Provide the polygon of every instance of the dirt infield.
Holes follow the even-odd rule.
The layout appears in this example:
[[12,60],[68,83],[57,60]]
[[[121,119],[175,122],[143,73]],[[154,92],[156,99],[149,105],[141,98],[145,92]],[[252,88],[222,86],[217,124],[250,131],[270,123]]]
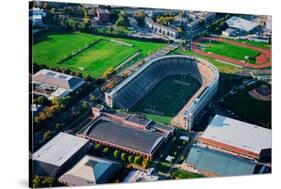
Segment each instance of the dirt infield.
[[[209,57],[218,59],[224,61],[236,64],[242,66],[250,68],[255,68],[257,69],[269,67],[272,65],[272,61],[271,58],[272,54],[270,50],[260,48],[250,45],[234,41],[229,40],[222,38],[202,37],[197,40],[192,42],[192,51],[201,55]],[[222,42],[224,42],[238,46],[245,47],[255,50],[259,51],[260,53],[260,55],[256,57],[256,63],[254,64],[247,63],[240,60],[224,56],[216,54],[205,52],[199,49],[198,47],[200,42],[206,40],[214,40]]]

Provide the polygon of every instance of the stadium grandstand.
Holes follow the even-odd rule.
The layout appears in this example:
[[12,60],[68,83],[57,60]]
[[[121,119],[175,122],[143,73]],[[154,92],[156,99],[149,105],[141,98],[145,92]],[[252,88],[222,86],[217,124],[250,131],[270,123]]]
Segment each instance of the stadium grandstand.
[[192,129],[193,121],[199,113],[209,102],[214,95],[218,87],[219,73],[215,66],[204,60],[189,56],[181,55],[168,55],[153,60],[147,63],[110,91],[104,94],[107,105],[112,108],[125,109],[129,109],[131,108],[146,95],[162,80],[170,76],[175,76],[179,75],[192,77],[200,83],[200,87],[185,104],[172,120],[171,123],[176,126],[187,129]]

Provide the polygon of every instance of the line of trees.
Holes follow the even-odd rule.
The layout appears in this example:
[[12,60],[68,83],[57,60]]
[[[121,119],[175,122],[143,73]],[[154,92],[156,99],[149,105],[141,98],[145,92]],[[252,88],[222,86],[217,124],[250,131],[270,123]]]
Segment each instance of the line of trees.
[[126,152],[123,152],[119,150],[115,149],[115,150],[110,148],[106,146],[102,146],[101,144],[94,144],[93,148],[93,152],[96,154],[103,156],[110,156],[115,159],[120,160],[125,163],[128,163],[138,165],[144,167],[142,168],[147,168],[150,164],[151,163],[149,159],[143,158],[140,156],[130,154]]

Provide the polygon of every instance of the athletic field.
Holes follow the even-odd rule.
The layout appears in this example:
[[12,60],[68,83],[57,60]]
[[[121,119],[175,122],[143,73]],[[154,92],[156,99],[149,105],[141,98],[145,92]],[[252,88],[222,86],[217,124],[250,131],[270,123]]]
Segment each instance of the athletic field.
[[110,67],[116,67],[135,53],[140,51],[140,57],[143,57],[152,53],[164,46],[164,43],[150,42],[135,40],[101,36],[83,33],[68,33],[58,34],[46,33],[40,35],[33,46],[33,62],[37,64],[44,64],[50,67],[59,67],[68,68],[71,70],[81,72],[84,76],[89,74],[94,77],[100,76]]
[[229,43],[218,41],[205,41],[201,44],[205,47],[202,47],[202,50],[206,52],[210,52],[216,54],[229,57],[232,58],[241,60],[245,60],[245,58],[246,56],[251,57],[257,57],[260,53],[259,51],[241,46],[234,45]]
[[162,80],[145,96],[131,109],[132,111],[141,112],[147,113],[149,118],[156,118],[159,122],[159,116],[152,116],[155,115],[163,116],[166,122],[169,117],[175,116],[188,101],[195,93],[200,87],[200,83],[195,79],[189,76],[175,75],[177,76],[170,76]]
[[262,68],[266,68],[271,66],[272,56],[271,50],[265,46],[258,45],[255,43],[246,42],[242,41],[230,40],[222,38],[206,37],[201,37],[192,43],[192,51],[197,54],[217,60],[226,64],[237,64],[235,65],[257,69]]
[[249,95],[249,91],[262,85],[266,85],[262,82],[258,82],[258,83],[250,87],[245,88],[244,90],[240,91],[236,94],[227,96],[224,100],[224,104],[227,109],[229,109],[243,118],[250,121],[255,122],[259,125],[264,127],[271,128],[271,101],[266,101],[258,100],[254,98]]

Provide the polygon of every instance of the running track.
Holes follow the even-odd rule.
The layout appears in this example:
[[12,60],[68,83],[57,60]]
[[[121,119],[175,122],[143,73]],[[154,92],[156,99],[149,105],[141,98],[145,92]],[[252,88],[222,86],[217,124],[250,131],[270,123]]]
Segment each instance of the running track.
[[[242,66],[250,68],[255,68],[257,69],[269,67],[272,65],[272,61],[271,58],[272,54],[270,50],[264,49],[234,41],[229,40],[222,38],[216,38],[202,37],[197,40],[192,42],[192,51],[201,55],[213,58],[232,63]],[[259,51],[261,53],[260,55],[256,57],[256,64],[252,64],[246,63],[236,59],[224,56],[221,55],[208,53],[203,51],[198,48],[198,44],[204,40],[213,40],[230,43],[231,44],[244,47],[251,48],[251,49]]]

